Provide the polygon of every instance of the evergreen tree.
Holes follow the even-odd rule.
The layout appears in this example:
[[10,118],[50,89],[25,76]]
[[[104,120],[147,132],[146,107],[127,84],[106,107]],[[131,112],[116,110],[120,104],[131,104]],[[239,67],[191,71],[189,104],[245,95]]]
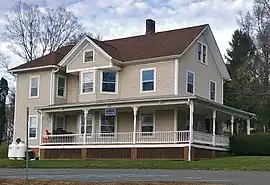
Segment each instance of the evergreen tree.
[[6,79],[2,77],[0,81],[0,144],[4,136],[4,134],[6,130],[5,128],[6,128],[6,97],[7,97],[9,88],[8,87],[8,83]]

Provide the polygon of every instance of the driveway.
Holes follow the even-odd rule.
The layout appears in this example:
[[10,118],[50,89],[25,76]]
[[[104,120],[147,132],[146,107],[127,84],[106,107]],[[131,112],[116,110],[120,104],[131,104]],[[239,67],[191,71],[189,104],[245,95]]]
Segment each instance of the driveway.
[[[34,179],[48,179],[61,180],[84,181],[89,181],[108,182],[117,181],[121,182],[130,181],[199,181],[218,182],[222,182],[230,184],[241,185],[252,185],[256,184],[265,185],[270,185],[270,172],[247,172],[225,171],[208,171],[186,170],[122,170],[100,169],[29,169],[29,178]],[[25,178],[25,169],[0,169],[0,178]]]

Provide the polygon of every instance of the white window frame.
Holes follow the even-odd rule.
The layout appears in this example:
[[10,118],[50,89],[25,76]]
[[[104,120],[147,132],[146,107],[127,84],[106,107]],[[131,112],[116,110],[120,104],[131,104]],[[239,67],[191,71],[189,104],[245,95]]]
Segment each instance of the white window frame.
[[[39,119],[38,121],[38,115],[29,115],[28,122],[28,136],[29,140],[34,140],[38,138],[38,123]],[[31,118],[35,118],[36,120],[36,137],[30,137],[30,122]]]
[[[208,46],[202,42],[200,41],[198,41],[197,46],[197,54],[196,52],[197,56],[196,54],[197,60],[197,61],[205,65],[208,65]],[[198,43],[202,44],[201,45],[201,60],[198,59]],[[207,47],[206,48],[206,53],[205,62],[203,62],[203,46]]]
[[[95,85],[96,75],[96,71],[94,70],[90,70],[88,71],[84,71],[80,72],[80,93],[81,95],[90,94],[94,94],[95,92]],[[86,73],[93,73],[93,92],[83,92],[83,75]]]
[[[186,73],[186,85],[185,83],[186,87],[186,93],[188,93],[194,95],[195,93],[196,79],[196,74],[193,72],[189,70],[187,70]],[[188,82],[189,84],[188,79],[188,74],[191,73],[193,74],[193,79],[194,77],[193,82],[194,82],[193,85],[193,93],[189,92],[188,91]]]
[[105,113],[103,112],[99,112],[99,132],[98,137],[103,138],[105,137],[103,136],[101,135],[104,134],[114,134],[111,136],[106,136],[106,137],[110,137],[115,138],[116,137],[117,129],[117,124],[118,126],[117,122],[118,118],[117,120],[117,115],[113,116],[115,117],[114,124],[115,122],[114,126],[115,128],[114,133],[101,133],[101,125],[102,127],[101,123],[102,119],[101,121],[101,116]]
[[[100,92],[106,94],[118,94],[118,72],[116,71],[109,71],[101,70],[100,73]],[[102,90],[103,78],[103,72],[115,72],[116,74],[115,90],[115,92],[107,92]]]
[[66,116],[63,114],[58,114],[60,115],[55,115],[55,120],[54,124],[55,122],[55,126],[54,129],[53,127],[54,131],[58,128],[56,127],[58,123],[57,122],[57,117],[63,117],[63,130],[66,130]]
[[[140,69],[140,93],[149,93],[156,92],[156,67],[152,67],[154,68],[144,68]],[[154,89],[150,91],[143,91],[143,72],[145,71],[149,71],[152,70],[154,71],[154,80],[153,78],[154,85]]]
[[[90,63],[95,61],[95,53],[94,49],[90,49],[88,50],[84,50],[83,53],[83,63]],[[89,61],[85,62],[85,53],[87,52],[93,52],[93,61]]]
[[[85,126],[83,125],[82,124],[82,119],[84,119],[84,113],[83,113],[79,115],[80,122],[79,120],[80,124],[79,131],[79,134],[83,134],[84,133],[84,129],[82,133],[82,126]],[[91,133],[87,133],[87,134],[91,134],[92,135],[86,137],[93,137],[94,131],[94,111],[93,113],[89,113],[87,114],[92,114],[92,118],[91,123],[92,130]],[[90,124],[87,125],[86,123],[86,126],[90,126]]]
[[[155,111],[153,112],[140,112],[139,127],[140,137],[148,137],[153,138],[155,137],[156,127],[156,116]],[[153,134],[151,135],[144,135],[142,131],[142,123],[143,125],[142,120],[142,118],[144,114],[153,114]]]
[[[67,80],[66,76],[61,75],[57,75],[57,81],[56,85],[57,83],[56,90],[56,94],[57,98],[66,98],[66,94],[67,84]],[[64,96],[60,96],[58,93],[59,83],[59,78],[63,78],[65,81],[64,92]]]
[[[30,76],[29,85],[29,98],[39,98],[40,88],[40,76],[38,75],[34,75],[36,76]],[[38,79],[38,81],[37,96],[31,96],[32,83],[32,79],[36,78]]]
[[[212,101],[216,101],[217,89],[217,85],[216,87],[217,83],[215,81],[211,80],[209,82],[209,99]],[[215,85],[215,94],[214,99],[215,100],[211,99],[211,83],[214,83]]]

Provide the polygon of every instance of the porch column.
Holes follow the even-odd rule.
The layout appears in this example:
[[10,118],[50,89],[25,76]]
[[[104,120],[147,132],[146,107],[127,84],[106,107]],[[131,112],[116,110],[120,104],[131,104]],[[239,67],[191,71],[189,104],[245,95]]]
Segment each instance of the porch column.
[[133,144],[137,143],[136,142],[136,130],[137,116],[138,107],[136,106],[134,106],[133,109],[133,122],[134,120],[133,125]]
[[250,118],[249,118],[246,120],[247,124],[247,135],[250,135]]
[[215,133],[216,129],[216,110],[213,110],[212,119],[213,124],[212,127],[213,125],[212,131],[213,129],[213,146],[215,146],[215,139],[216,131]]
[[231,115],[231,134],[234,135],[234,115]]
[[88,111],[90,110],[84,109],[84,144],[86,144],[86,136],[87,128],[86,130],[87,124],[87,119]]
[[178,118],[178,108],[174,108],[174,142],[176,143],[178,141],[177,136],[178,135],[177,132]]
[[189,126],[189,130],[190,134],[189,143],[188,160],[189,161],[191,161],[191,145],[193,142],[193,123],[194,105],[193,101],[190,101],[189,104],[189,115],[190,113],[189,117],[190,121]]
[[42,143],[43,131],[43,122],[44,114],[45,113],[41,112],[40,117],[40,122],[39,126],[40,130],[40,138],[39,145],[43,144]]

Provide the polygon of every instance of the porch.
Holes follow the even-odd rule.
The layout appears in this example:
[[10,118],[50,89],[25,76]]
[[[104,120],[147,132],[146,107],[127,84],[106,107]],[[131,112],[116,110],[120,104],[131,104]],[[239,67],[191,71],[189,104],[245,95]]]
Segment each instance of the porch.
[[[42,114],[40,133],[40,149],[50,151],[58,151],[57,155],[64,150],[75,150],[92,149],[90,151],[97,148],[110,150],[113,149],[118,153],[121,149],[140,149],[144,149],[158,148],[169,155],[173,148],[182,148],[187,154],[187,160],[192,160],[192,155],[195,155],[191,148],[195,148],[199,151],[198,156],[205,153],[206,149],[208,157],[212,151],[229,152],[229,136],[238,132],[237,123],[239,119],[245,120],[246,124],[247,134],[250,134],[250,120],[253,114],[231,108],[208,100],[197,98],[183,98],[177,97],[162,99],[141,100],[124,102],[119,101],[92,103],[88,105],[58,105],[40,109]],[[47,122],[43,119],[45,115],[49,118]]]

